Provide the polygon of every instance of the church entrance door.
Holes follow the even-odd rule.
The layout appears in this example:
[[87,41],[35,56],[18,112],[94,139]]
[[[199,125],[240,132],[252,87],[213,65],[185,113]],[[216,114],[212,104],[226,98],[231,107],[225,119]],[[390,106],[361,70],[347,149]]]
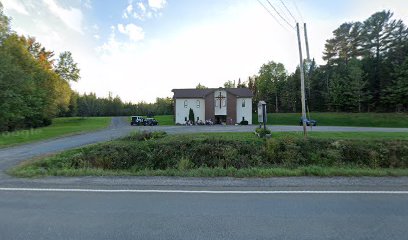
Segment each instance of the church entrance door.
[[215,122],[213,123],[218,124],[222,124],[226,123],[226,115],[215,115]]

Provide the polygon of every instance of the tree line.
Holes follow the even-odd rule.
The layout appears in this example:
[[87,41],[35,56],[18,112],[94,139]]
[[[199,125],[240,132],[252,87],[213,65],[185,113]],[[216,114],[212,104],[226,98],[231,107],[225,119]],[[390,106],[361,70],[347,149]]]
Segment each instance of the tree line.
[[[376,112],[395,112],[408,111],[408,29],[402,20],[394,19],[391,11],[382,11],[374,14],[362,22],[345,22],[333,31],[333,37],[326,41],[323,59],[327,62],[323,65],[317,66],[314,60],[305,62],[304,66],[306,78],[306,93],[308,110],[313,111]],[[272,61],[261,66],[257,75],[250,77],[245,83],[254,93],[254,105],[260,100],[268,101],[268,112],[297,112],[301,111],[300,92],[300,73],[299,68],[293,73],[288,73],[283,64]],[[224,86],[231,86],[230,80]]]
[[[408,111],[408,29],[402,20],[394,19],[391,11],[382,11],[374,14],[362,22],[346,22],[333,31],[333,37],[326,41],[323,59],[327,64],[317,66],[314,60],[305,62],[306,84],[307,107],[310,111],[383,112]],[[80,71],[70,52],[63,52],[57,57],[33,38],[17,35],[10,27],[10,19],[3,14],[3,9],[0,1],[0,131],[12,131],[17,129],[44,126],[50,124],[53,118],[59,116],[109,116],[132,115],[162,115],[173,114],[173,98],[157,98],[155,103],[140,102],[136,104],[122,101],[119,96],[113,97],[111,93],[107,98],[98,98],[94,93],[80,94],[71,89],[70,83],[80,79]],[[300,92],[300,72],[298,67],[294,73],[288,73],[283,64],[271,61],[261,66],[257,75],[250,77],[244,82],[227,81],[223,87],[248,87],[254,94],[254,106],[260,100],[265,100],[268,104],[268,112],[297,112],[301,111]],[[207,88],[200,84],[196,88]]]
[[166,98],[156,98],[155,103],[147,103],[142,101],[138,103],[127,102],[123,102],[119,96],[113,97],[111,93],[105,98],[97,97],[95,93],[83,94],[74,93],[69,110],[66,114],[59,115],[64,117],[79,116],[83,117],[96,116],[122,116],[139,115],[143,116],[166,115],[170,115],[174,113],[173,108],[173,99],[168,97]]
[[77,81],[79,78],[79,70],[73,60],[70,52],[64,52],[59,55],[58,58],[54,58],[54,53],[48,50],[44,47],[32,37],[20,36],[10,29],[10,19],[3,14],[3,8],[0,2],[0,110],[0,131],[11,131],[15,129],[37,127],[47,125],[51,123],[52,118],[63,112],[68,111],[69,102],[73,93],[69,84],[70,81]]
[[54,56],[54,52],[47,49],[33,37],[20,36],[10,28],[10,19],[3,12],[3,7],[0,1],[0,121],[0,132],[28,128],[32,128],[50,125],[54,117],[91,116],[147,115],[156,115],[173,114],[172,98],[157,98],[155,103],[149,103],[141,102],[136,104],[123,102],[118,96],[114,97],[110,93],[108,98],[98,98],[94,93],[86,94],[80,94],[72,90],[70,83],[80,80],[80,70],[70,51],[62,52],[58,57]]

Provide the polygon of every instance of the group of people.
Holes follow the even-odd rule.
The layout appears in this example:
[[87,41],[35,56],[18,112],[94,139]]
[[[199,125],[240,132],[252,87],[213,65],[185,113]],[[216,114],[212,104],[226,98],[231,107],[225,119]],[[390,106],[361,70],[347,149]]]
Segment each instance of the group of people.
[[214,121],[213,123],[212,119],[208,120],[204,120],[206,121],[199,120],[195,122],[191,121],[192,120],[187,120],[185,123],[185,125],[189,126],[198,125],[214,125]]

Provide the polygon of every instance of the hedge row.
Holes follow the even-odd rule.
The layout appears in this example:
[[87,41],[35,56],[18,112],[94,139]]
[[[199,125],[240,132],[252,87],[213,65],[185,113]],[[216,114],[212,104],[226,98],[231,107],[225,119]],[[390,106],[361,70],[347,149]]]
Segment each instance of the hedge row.
[[270,139],[263,141],[252,141],[226,140],[221,138],[209,137],[197,139],[187,136],[167,137],[163,134],[154,134],[149,137],[135,136],[128,138],[66,152],[39,163],[43,168],[55,167],[72,168],[97,168],[115,170],[122,169],[186,169],[202,167],[214,168],[218,167],[227,168],[232,167],[239,169],[253,167],[287,167],[292,168],[304,166],[355,166],[375,168],[408,168],[408,141],[372,141],[288,138]]

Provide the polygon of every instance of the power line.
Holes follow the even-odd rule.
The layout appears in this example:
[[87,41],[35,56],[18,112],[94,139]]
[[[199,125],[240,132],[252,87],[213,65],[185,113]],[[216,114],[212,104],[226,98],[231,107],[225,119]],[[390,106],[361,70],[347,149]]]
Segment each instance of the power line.
[[269,0],[266,1],[269,3],[269,4],[274,10],[283,21],[284,19],[284,23],[285,21],[290,27],[294,29],[295,27],[290,24],[279,12],[280,11],[276,11],[278,10],[273,6]]
[[259,4],[261,4],[264,8],[274,19],[281,27],[288,31],[290,30],[288,29],[283,25],[282,24],[272,13],[260,0],[257,0]]
[[[271,0],[271,3],[273,3],[275,7],[281,14],[285,19],[289,20],[292,18],[288,15],[288,14],[286,10],[284,8],[282,4],[282,3],[279,2],[279,4],[277,0]],[[292,21],[288,21],[290,22]]]
[[297,12],[300,17],[301,21],[304,22],[304,21],[303,17],[298,8],[296,2],[296,0],[292,0],[292,2],[294,5]]
[[292,18],[295,22],[299,22],[297,20],[291,12],[286,5],[283,0],[280,0],[280,1],[283,5]]

